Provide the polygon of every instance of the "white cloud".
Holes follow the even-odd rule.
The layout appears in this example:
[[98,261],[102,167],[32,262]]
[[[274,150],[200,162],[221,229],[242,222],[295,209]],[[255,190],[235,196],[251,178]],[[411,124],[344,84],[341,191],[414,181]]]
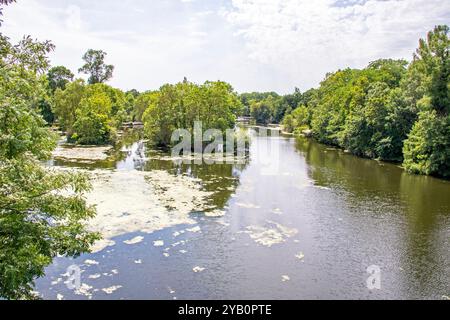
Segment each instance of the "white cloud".
[[81,10],[78,6],[70,5],[67,9],[67,15],[66,26],[71,30],[81,30],[82,27]]
[[57,49],[51,56],[53,64],[68,66],[75,72],[82,64],[81,57],[89,48],[105,50],[108,54],[107,61],[116,66],[112,85],[125,89],[135,88],[139,90],[154,89],[165,83],[180,81],[185,76],[196,82],[219,79],[230,82],[240,91],[270,91],[291,92],[295,86],[305,89],[317,85],[327,72],[346,67],[362,67],[372,60],[383,57],[410,58],[420,38],[436,24],[448,23],[450,19],[450,2],[446,0],[405,0],[367,1],[349,0],[340,2],[328,0],[221,0],[213,1],[199,0],[183,5],[180,0],[123,0],[119,1],[105,0],[21,0],[5,9],[4,24],[0,30],[16,41],[27,33],[42,40],[51,38]]
[[450,19],[450,2],[446,0],[387,0],[383,1],[373,0],[362,1],[304,0],[233,0],[231,9],[224,13],[228,20],[239,29],[237,34],[246,39],[250,57],[262,63],[274,66],[284,74],[288,82],[298,80],[304,89],[309,84],[318,82],[327,72],[346,67],[363,67],[370,61],[380,58],[410,58],[419,38],[436,25],[448,23]]
[[53,1],[46,2],[35,0],[22,0],[5,9],[5,22],[1,29],[14,40],[19,40],[25,33],[42,40],[51,39],[56,46],[56,50],[51,56],[53,65],[64,65],[75,71],[80,67],[82,54],[90,48],[103,50],[108,53],[107,62],[115,65],[116,69],[111,84],[126,89],[136,88],[140,90],[156,89],[164,83],[181,81],[184,76],[204,82],[207,78],[203,69],[201,56],[206,46],[205,39],[212,28],[206,28],[202,22],[203,16],[197,16],[193,13],[176,12],[172,16],[167,14],[174,9],[161,2],[159,6],[145,4],[142,11],[131,6],[125,9],[116,17],[118,2],[112,3],[111,9],[99,10],[94,4],[81,1],[71,1],[70,5]]

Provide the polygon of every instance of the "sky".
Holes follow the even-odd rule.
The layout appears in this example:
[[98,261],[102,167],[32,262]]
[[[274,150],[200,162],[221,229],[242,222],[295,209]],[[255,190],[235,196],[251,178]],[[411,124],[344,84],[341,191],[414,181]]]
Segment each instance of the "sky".
[[63,65],[71,69],[75,74],[83,63],[81,57],[89,48],[105,50],[108,54],[106,62],[115,66],[114,78],[108,84],[126,90],[135,89],[142,91],[157,89],[165,83],[177,83],[185,77],[198,84],[208,80],[220,80],[230,82],[238,92],[265,91],[276,91],[282,94],[292,92],[296,86],[304,91],[312,87],[317,87],[327,73],[344,68],[362,68],[378,58],[401,58],[410,61],[420,39],[437,24],[450,24],[450,0],[150,0],[18,0],[4,9],[4,24],[0,27],[0,31],[16,41],[27,34],[40,40],[51,40],[57,47],[50,57],[53,65]]

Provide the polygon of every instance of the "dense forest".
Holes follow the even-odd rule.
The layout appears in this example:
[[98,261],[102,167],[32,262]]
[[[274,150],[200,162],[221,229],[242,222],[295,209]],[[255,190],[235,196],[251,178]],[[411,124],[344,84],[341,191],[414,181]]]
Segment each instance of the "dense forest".
[[403,163],[404,168],[411,173],[450,177],[450,53],[449,26],[438,26],[429,33],[426,39],[422,39],[411,63],[403,60],[382,59],[372,62],[363,70],[347,69],[328,74],[319,88],[310,90],[302,94],[297,90],[293,95],[280,96],[275,93],[257,93],[241,95],[241,100],[245,107],[245,112],[261,124],[282,123],[286,131],[300,134],[306,130],[311,130],[314,138],[323,143],[343,148],[358,156]]
[[[95,215],[95,208],[87,206],[82,194],[91,188],[87,177],[81,174],[48,170],[40,164],[49,159],[59,137],[52,132],[59,128],[65,133],[68,142],[84,145],[115,143],[117,132],[125,121],[143,121],[146,137],[156,145],[169,145],[172,131],[178,128],[192,129],[194,121],[202,121],[204,127],[223,130],[235,128],[237,116],[250,115],[260,124],[282,123],[287,131],[300,133],[306,129],[312,130],[315,139],[324,143],[344,148],[355,155],[391,161],[403,162],[405,169],[412,173],[450,177],[450,71],[448,26],[437,26],[421,43],[411,63],[401,60],[377,60],[363,70],[347,69],[328,74],[319,88],[302,93],[297,88],[293,94],[281,96],[273,92],[237,94],[230,84],[219,81],[197,85],[186,80],[174,85],[167,84],[156,90],[141,93],[135,90],[124,92],[105,83],[113,76],[114,66],[106,64],[107,54],[100,50],[89,50],[82,58],[83,63],[78,71],[88,76],[87,81],[76,78],[72,71],[62,66],[51,67],[48,56],[55,48],[49,40],[42,42],[26,37],[14,45],[6,35],[0,34],[0,296],[13,299],[32,298],[33,279],[44,274],[44,268],[58,255],[75,257],[86,251],[99,235],[86,232],[83,221]],[[0,5],[6,5],[12,1],[1,0]]]

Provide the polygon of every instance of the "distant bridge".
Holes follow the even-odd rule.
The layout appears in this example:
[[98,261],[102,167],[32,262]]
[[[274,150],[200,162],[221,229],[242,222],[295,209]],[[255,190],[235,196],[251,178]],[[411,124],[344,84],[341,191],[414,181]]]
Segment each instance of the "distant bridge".
[[143,128],[144,126],[145,125],[141,122],[126,122],[122,124],[122,128],[125,129],[139,128]]
[[253,121],[253,118],[252,117],[248,117],[244,116],[242,117],[238,117],[237,121],[241,123],[249,123]]

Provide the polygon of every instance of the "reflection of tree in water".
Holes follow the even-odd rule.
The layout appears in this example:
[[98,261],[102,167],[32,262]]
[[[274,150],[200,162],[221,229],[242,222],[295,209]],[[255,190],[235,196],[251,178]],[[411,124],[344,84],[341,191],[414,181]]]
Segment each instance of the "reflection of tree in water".
[[132,156],[131,154],[133,145],[139,141],[143,139],[143,130],[138,130],[130,129],[123,132],[113,147],[108,153],[108,158],[104,160],[86,161],[81,160],[83,159],[64,160],[66,159],[53,159],[53,166],[59,166],[71,168],[79,168],[91,170],[98,169],[115,169],[118,162],[123,161],[128,157]]
[[248,161],[242,164],[215,163],[210,165],[205,163],[201,164],[187,163],[180,161],[175,161],[170,157],[170,153],[157,152],[151,150],[146,153],[150,159],[145,164],[144,171],[159,170],[163,170],[176,175],[186,175],[201,180],[203,190],[214,193],[211,197],[212,204],[220,209],[224,208],[231,197],[235,192],[239,184],[239,179],[242,172],[248,165]]
[[448,249],[450,242],[448,227],[450,220],[450,182],[427,176],[413,176],[404,172],[401,177],[400,191],[408,205],[406,213],[408,231],[406,245],[407,258],[403,261],[407,269],[412,270],[413,276],[406,279],[408,291],[413,293],[421,291],[425,288],[431,288],[432,292],[427,292],[430,296],[434,295],[438,300],[445,292],[438,292],[440,287],[444,290],[448,290],[448,275],[450,275],[450,257]]
[[109,157],[105,160],[97,161],[74,161],[54,160],[54,166],[61,166],[88,169],[105,169],[138,170],[146,171],[157,170],[163,170],[176,175],[186,175],[200,180],[204,190],[210,192],[214,192],[212,196],[212,203],[219,208],[223,208],[226,204],[238,186],[240,173],[249,165],[247,159],[244,164],[237,163],[233,164],[221,163],[216,163],[209,165],[204,163],[200,165],[179,163],[172,159],[169,151],[155,150],[144,142],[142,130],[134,130],[130,129],[123,132],[120,138],[109,153]]
[[352,208],[360,208],[355,212],[347,212],[349,217],[356,215],[351,223],[357,224],[361,222],[357,217],[364,214],[360,210],[379,211],[386,217],[394,219],[393,225],[406,220],[406,224],[401,223],[397,229],[400,233],[394,236],[400,237],[401,261],[402,268],[406,270],[404,282],[405,290],[413,297],[436,295],[436,292],[428,292],[444,287],[450,273],[449,252],[444,250],[450,245],[447,229],[450,212],[450,182],[427,176],[416,176],[407,174],[402,168],[393,164],[359,158],[317,143],[309,139],[299,137],[296,144],[297,149],[304,157],[308,165],[308,174],[318,186],[333,188]]

